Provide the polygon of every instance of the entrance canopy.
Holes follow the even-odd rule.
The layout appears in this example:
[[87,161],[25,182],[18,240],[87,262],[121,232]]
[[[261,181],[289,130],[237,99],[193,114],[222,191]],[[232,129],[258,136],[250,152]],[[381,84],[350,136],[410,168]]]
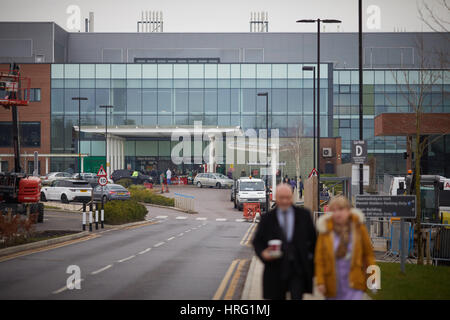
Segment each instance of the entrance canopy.
[[[115,126],[109,127],[108,125],[108,135],[113,135],[119,137],[171,137],[172,134],[182,130],[192,135],[195,133],[210,134],[216,134],[223,133],[221,134],[232,133],[238,136],[240,136],[244,134],[242,129],[239,126],[235,127],[208,127],[204,126],[197,128],[193,126],[186,127],[182,126],[174,127],[162,127],[124,126]],[[81,126],[81,132],[89,133],[105,134],[105,126]],[[74,130],[78,131],[78,126],[74,126]]]

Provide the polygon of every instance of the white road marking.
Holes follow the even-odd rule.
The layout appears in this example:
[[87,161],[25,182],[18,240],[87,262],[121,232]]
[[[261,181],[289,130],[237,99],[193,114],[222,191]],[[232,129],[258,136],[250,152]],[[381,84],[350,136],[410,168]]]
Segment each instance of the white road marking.
[[166,243],[164,242],[160,242],[154,245],[155,248],[160,246]]
[[135,257],[135,255],[131,255],[133,256],[130,256],[126,258],[116,261],[120,263],[130,260]]
[[216,221],[227,221],[227,219],[225,218],[217,218]]
[[154,218],[159,219],[164,219],[168,218],[168,216],[160,215],[161,216],[157,216]]
[[200,217],[196,218],[196,220],[207,220],[207,218],[205,217]]
[[177,217],[176,218],[176,219],[180,220],[184,220],[188,218],[183,216],[179,216]]
[[184,232],[183,232],[179,234],[178,233],[178,237],[180,237],[184,235]]
[[[54,294],[58,294],[67,290],[68,290],[68,289],[67,285],[59,289],[52,292]],[[77,284],[82,282],[83,281],[85,280],[83,279],[78,279],[80,280],[76,280],[74,284],[74,285],[78,285]]]
[[138,253],[139,254],[141,255],[146,253],[150,251],[151,249],[152,248],[148,248]]
[[108,265],[95,271],[91,272],[91,275],[95,275],[104,271],[112,267],[113,265],[111,264],[109,265]]
[[189,229],[184,232],[186,233],[191,231],[191,229],[190,229]]
[[167,239],[167,241],[171,241],[171,240],[175,239],[175,237],[171,237]]
[[243,222],[246,220],[244,219],[237,219],[234,221],[239,222]]
[[190,229],[195,230],[197,229],[197,227],[193,227]]

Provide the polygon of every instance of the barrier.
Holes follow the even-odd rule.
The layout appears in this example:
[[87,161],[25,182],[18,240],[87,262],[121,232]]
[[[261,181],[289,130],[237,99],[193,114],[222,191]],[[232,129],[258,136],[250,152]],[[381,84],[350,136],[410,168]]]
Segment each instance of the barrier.
[[422,223],[422,231],[425,235],[425,255],[426,259],[436,265],[443,261],[450,261],[450,224],[424,223]]
[[186,195],[178,193],[174,193],[175,197],[174,196],[175,207],[189,212],[194,212],[195,210],[194,205],[194,201],[195,197],[194,196]]
[[153,183],[144,183],[145,188],[149,189],[153,189]]
[[[82,208],[82,230],[86,232],[86,227],[87,221],[89,218],[89,231],[93,232],[93,224],[95,221],[95,229],[98,230],[99,228],[99,222],[102,229],[104,228],[104,204],[102,200],[100,208],[100,203],[95,203],[91,202],[87,203],[83,203]],[[88,214],[86,211],[87,207],[88,204],[89,206],[89,210]],[[94,205],[95,207],[95,213],[94,210]]]
[[257,214],[261,215],[261,210],[260,203],[244,203],[243,208],[243,218],[249,221],[254,221],[255,219]]

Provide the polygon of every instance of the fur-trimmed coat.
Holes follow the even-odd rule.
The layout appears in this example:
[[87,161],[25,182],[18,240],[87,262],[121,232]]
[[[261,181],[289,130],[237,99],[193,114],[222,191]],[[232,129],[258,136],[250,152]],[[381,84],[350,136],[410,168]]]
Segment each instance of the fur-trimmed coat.
[[[335,297],[337,293],[337,280],[335,266],[334,237],[332,213],[326,213],[318,219],[317,225],[318,235],[315,251],[315,275],[317,285],[325,285],[326,290],[325,297]],[[365,291],[367,287],[366,282],[367,277],[366,270],[368,266],[375,264],[375,260],[372,246],[364,221],[364,215],[360,210],[353,208],[351,210],[351,265],[349,275],[349,284],[351,288]]]

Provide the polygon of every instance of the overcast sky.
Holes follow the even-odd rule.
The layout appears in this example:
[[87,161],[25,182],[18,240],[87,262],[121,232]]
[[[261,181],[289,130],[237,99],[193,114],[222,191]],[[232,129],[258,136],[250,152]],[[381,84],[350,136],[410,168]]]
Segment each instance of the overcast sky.
[[[302,18],[335,18],[343,21],[340,30],[346,32],[357,31],[357,0],[157,0],[21,0],[2,0],[0,15],[0,21],[53,21],[69,31],[77,31],[68,29],[67,20],[69,16],[66,12],[69,5],[78,5],[81,11],[81,22],[91,11],[95,12],[95,32],[136,32],[136,23],[142,10],[153,10],[162,11],[164,16],[164,32],[249,32],[250,11],[267,11],[269,15],[269,31],[276,32],[306,32],[315,30],[312,25],[296,25],[295,20]],[[439,0],[363,0],[365,8],[372,5],[378,6],[380,10],[380,29],[367,29],[366,21],[371,15],[366,13],[364,21],[365,31],[394,31],[395,27],[408,31],[429,31],[428,27],[423,24],[418,17],[418,6],[424,1],[432,3]],[[329,25],[325,31],[337,31],[335,25]],[[84,22],[80,23],[84,32]]]

